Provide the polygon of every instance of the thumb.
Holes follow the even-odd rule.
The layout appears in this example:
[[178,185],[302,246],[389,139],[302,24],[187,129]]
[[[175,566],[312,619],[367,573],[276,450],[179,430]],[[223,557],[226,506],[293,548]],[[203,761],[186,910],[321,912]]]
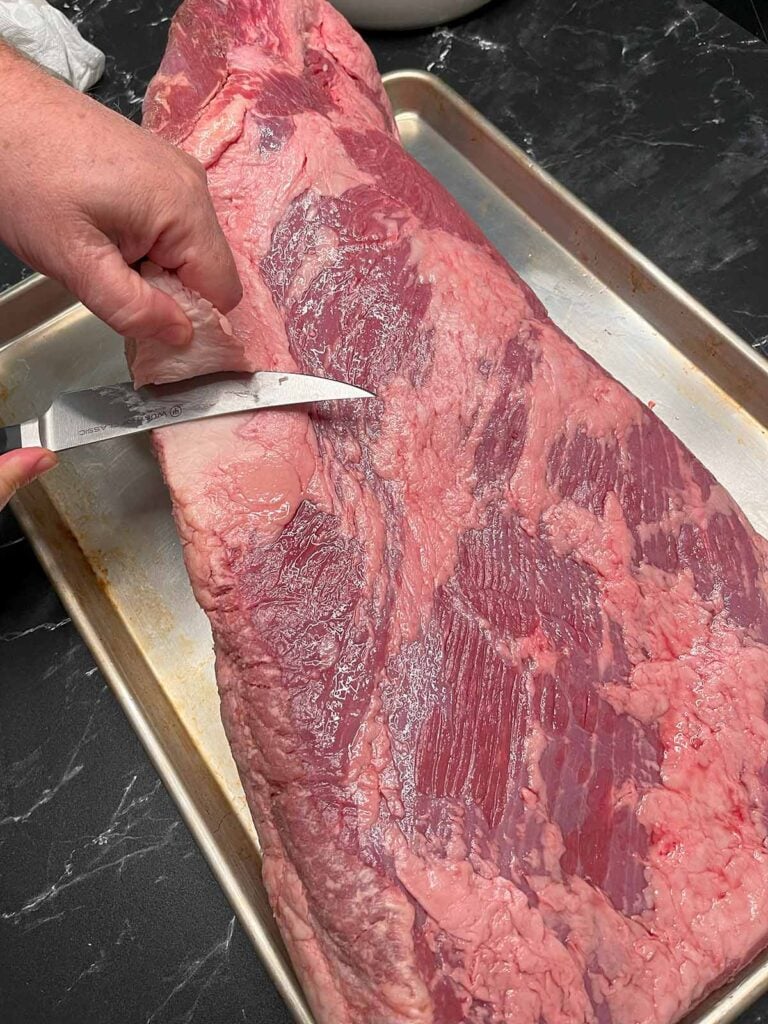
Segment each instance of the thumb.
[[41,448],[31,448],[13,451],[0,457],[0,508],[4,507],[19,488],[29,483],[38,476],[55,466],[59,460],[53,453]]
[[101,243],[77,270],[74,282],[64,282],[89,309],[120,335],[141,341],[154,340],[169,345],[184,346],[192,340],[192,324],[173,298],[153,287],[128,265],[118,248],[105,238]]

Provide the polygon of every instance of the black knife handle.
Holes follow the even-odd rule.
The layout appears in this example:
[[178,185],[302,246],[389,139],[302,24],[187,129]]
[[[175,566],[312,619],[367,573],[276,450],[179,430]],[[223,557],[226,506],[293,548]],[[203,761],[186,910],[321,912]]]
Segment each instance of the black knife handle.
[[16,450],[22,447],[21,429],[20,425],[11,425],[6,427],[0,427],[0,455]]

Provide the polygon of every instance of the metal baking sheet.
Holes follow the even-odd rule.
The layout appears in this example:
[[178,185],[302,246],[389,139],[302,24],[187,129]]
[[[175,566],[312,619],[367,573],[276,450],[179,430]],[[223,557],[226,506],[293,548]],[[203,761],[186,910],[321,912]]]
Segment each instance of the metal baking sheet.
[[[145,436],[105,442],[65,454],[59,469],[15,497],[15,509],[71,615],[87,641],[297,1022],[313,1023],[275,927],[261,882],[257,840],[220,721],[208,622],[192,596],[160,474]],[[443,182],[540,297],[555,320],[572,338],[657,412],[733,494],[760,533],[768,533],[768,363],[625,242],[443,84],[426,73],[404,71],[385,78],[404,145]],[[0,417],[8,423],[40,414],[57,391],[126,379],[121,341],[52,282],[36,276],[0,296]],[[764,956],[688,1018],[688,1024],[726,1024],[768,987],[768,957]]]

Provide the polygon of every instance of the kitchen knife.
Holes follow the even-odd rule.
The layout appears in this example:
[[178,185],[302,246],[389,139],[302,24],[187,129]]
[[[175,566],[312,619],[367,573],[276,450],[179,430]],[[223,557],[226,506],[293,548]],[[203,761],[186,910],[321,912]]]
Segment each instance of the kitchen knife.
[[42,446],[56,452],[86,444],[166,426],[219,415],[316,402],[371,398],[376,396],[364,390],[336,380],[288,372],[260,372],[253,374],[224,373],[198,377],[178,383],[148,386],[136,390],[130,382],[65,393],[57,397],[42,417],[0,429],[0,454],[21,448]]

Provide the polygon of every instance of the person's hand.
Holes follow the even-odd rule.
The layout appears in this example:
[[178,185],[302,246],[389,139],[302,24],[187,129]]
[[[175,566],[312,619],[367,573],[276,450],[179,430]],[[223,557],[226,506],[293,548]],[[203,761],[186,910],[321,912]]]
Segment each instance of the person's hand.
[[18,449],[0,457],[0,510],[4,507],[19,488],[29,483],[41,474],[54,467],[57,463],[57,457],[51,452],[41,448]]
[[4,44],[0,44],[0,83],[4,100],[0,106],[0,239],[32,267],[60,281],[92,311],[118,333],[143,341],[154,339],[169,344],[183,345],[191,341],[192,325],[175,301],[143,280],[131,266],[146,257],[165,269],[176,271],[182,283],[202,295],[224,314],[236,305],[243,294],[232,255],[216,218],[201,166],[190,157],[36,67]]
[[[242,291],[232,255],[215,216],[202,167],[190,157],[52,77],[0,41],[0,83],[4,100],[0,106],[0,240],[32,267],[61,282],[92,311],[119,334],[142,340],[184,345],[191,341],[192,325],[175,301],[143,280],[132,266],[146,257],[164,269],[176,271],[182,283],[202,295],[225,314],[239,302]],[[57,464],[57,457],[43,449],[27,449],[0,456],[0,509],[8,502],[17,489]]]

